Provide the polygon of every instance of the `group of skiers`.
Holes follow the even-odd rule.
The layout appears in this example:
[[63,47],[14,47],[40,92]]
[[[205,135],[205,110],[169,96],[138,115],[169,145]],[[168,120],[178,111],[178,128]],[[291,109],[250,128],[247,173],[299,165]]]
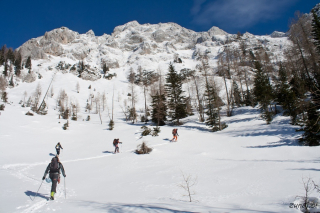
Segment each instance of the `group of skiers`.
[[[121,144],[123,143],[119,141],[119,138],[113,140],[113,145],[115,148],[114,154],[119,153],[119,144]],[[172,130],[173,137],[174,138],[169,141],[173,142],[177,142],[178,136],[179,136],[177,131],[179,130],[175,128],[175,129]]]
[[57,182],[59,185],[60,181],[60,174],[61,172],[63,176],[66,177],[65,171],[63,166],[59,159],[60,149],[63,149],[60,143],[60,142],[55,146],[56,150],[56,156],[52,158],[46,169],[43,177],[42,180],[45,180],[47,174],[49,173],[49,178],[50,178],[52,183],[50,197],[51,200],[54,200],[54,196],[56,192]]
[[[57,184],[61,183],[60,182],[60,174],[62,173],[63,176],[66,177],[65,171],[63,166],[59,159],[60,151],[60,149],[63,149],[59,141],[58,143],[55,147],[56,151],[56,156],[52,158],[46,169],[43,177],[42,180],[45,180],[47,174],[49,173],[49,179],[50,177],[52,183],[50,197],[51,200],[54,200],[54,196],[56,192]],[[114,154],[115,153],[119,153],[119,144],[121,144],[123,143],[119,141],[119,138],[113,140],[113,144],[115,148]],[[172,138],[171,142],[175,141],[176,143],[177,139],[177,136],[179,136],[177,132],[177,129],[173,129],[172,132],[173,136],[173,140]]]

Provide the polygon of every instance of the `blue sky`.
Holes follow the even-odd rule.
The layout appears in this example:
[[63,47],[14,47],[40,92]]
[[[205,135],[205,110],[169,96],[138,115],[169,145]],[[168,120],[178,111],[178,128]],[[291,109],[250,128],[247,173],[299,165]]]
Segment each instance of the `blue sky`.
[[0,32],[0,45],[6,44],[9,47],[17,48],[29,39],[41,36],[47,31],[64,26],[83,34],[92,28],[96,35],[101,35],[105,33],[110,34],[116,26],[135,20],[142,24],[146,23],[157,24],[157,23],[174,22],[184,27],[198,32],[207,30],[214,26],[221,28],[229,33],[248,32],[259,35],[269,34],[276,30],[279,31],[287,31],[290,20],[298,10],[304,13],[309,12],[315,4],[320,3],[320,0],[156,0],[85,0],[0,0],[1,5],[0,20],[1,31]]

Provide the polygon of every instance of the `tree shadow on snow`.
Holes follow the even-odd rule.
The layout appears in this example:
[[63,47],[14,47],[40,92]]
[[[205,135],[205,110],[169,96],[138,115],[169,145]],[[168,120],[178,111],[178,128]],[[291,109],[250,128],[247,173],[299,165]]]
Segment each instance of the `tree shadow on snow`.
[[28,197],[32,200],[34,200],[35,195],[37,197],[39,197],[45,199],[49,199],[43,194],[34,192],[27,190],[29,191],[23,192],[28,196],[30,196]]
[[[320,163],[320,159],[309,160],[278,160],[262,159],[247,159],[249,160],[243,159],[244,160],[236,159],[216,159],[214,160],[221,161],[226,161],[247,162],[272,162],[289,163]],[[294,170],[300,170],[300,169],[291,169]],[[312,169],[311,169],[309,170],[314,170]],[[306,170],[308,170],[307,168]]]
[[309,171],[318,171],[316,172],[320,171],[320,169],[310,168],[297,168],[293,169],[289,169],[292,170],[296,170]]
[[[155,212],[178,213],[196,213],[201,211],[180,210],[177,210],[177,207],[175,205],[171,205],[166,203],[152,204],[135,204],[113,203],[102,203],[91,201],[74,201],[77,202],[77,206],[82,206],[86,208],[91,208],[99,210],[103,210],[103,211],[112,213],[135,212]],[[277,212],[269,211],[262,211],[250,209],[243,209],[238,207],[232,208],[224,208],[204,206],[199,206],[200,209],[204,210],[204,212],[208,212],[208,209],[209,211],[214,213],[223,212],[228,211],[226,212],[231,212],[236,210],[237,212],[242,211],[240,212],[270,213],[275,213]],[[183,208],[188,209],[188,205]],[[197,204],[196,206],[193,206],[193,208],[197,208]]]
[[49,156],[57,156],[55,154],[51,153],[49,153]]
[[297,140],[295,139],[286,139],[282,138],[280,141],[276,142],[269,142],[268,144],[264,145],[250,146],[246,146],[246,148],[272,148],[284,146],[300,146]]
[[140,211],[147,212],[162,212],[183,213],[195,213],[197,212],[189,211],[182,211],[176,210],[172,208],[156,206],[157,205],[143,204],[131,204],[111,203],[102,203],[90,201],[80,201],[79,205],[83,205],[83,206],[106,211],[107,212],[113,213],[134,212],[142,212]]

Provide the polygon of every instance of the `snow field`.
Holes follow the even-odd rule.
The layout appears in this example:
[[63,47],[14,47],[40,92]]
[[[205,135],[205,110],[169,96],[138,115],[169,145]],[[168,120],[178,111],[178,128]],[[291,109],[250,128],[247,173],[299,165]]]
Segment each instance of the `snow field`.
[[[256,109],[248,108],[241,108],[236,111],[236,115],[226,119],[229,127],[222,132],[214,133],[206,131],[204,125],[196,121],[196,116],[186,118],[186,124],[178,127],[179,138],[177,143],[170,143],[172,126],[162,126],[159,137],[146,136],[140,139],[141,125],[126,123],[118,112],[114,131],[107,130],[108,120],[104,117],[102,126],[97,115],[91,114],[91,121],[70,121],[70,128],[64,132],[61,127],[65,121],[57,118],[55,111],[49,110],[49,114],[44,116],[36,115],[32,117],[24,115],[27,110],[16,104],[6,106],[5,111],[1,113],[0,134],[1,140],[0,149],[5,150],[0,157],[1,167],[0,179],[5,183],[1,187],[1,199],[6,205],[1,205],[1,212],[50,212],[54,210],[60,212],[149,212],[172,212],[176,211],[191,212],[286,212],[300,211],[289,208],[289,203],[295,201],[295,196],[303,194],[301,178],[311,176],[317,181],[318,147],[300,147],[293,141],[298,135],[289,123],[289,118],[278,116],[270,126],[260,119]],[[66,171],[67,199],[64,199],[63,182],[58,186],[57,200],[48,203],[44,198],[49,196],[50,184],[44,182],[35,201],[31,201],[28,195],[34,196],[40,184],[45,169],[55,151],[54,146],[59,140],[62,145],[61,159]],[[182,189],[176,186],[182,181],[181,171],[198,178],[198,183],[195,187],[197,203],[188,203]],[[149,155],[137,155],[132,152],[144,140],[155,150]],[[123,143],[120,147],[121,154],[110,154],[113,150],[112,140],[119,137]]]

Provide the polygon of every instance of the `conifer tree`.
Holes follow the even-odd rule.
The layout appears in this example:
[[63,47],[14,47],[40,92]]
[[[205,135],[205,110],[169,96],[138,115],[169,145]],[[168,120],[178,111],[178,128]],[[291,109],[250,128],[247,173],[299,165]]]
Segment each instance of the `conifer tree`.
[[297,110],[296,105],[297,99],[295,94],[290,88],[289,82],[288,81],[288,77],[285,68],[280,63],[279,76],[278,83],[276,86],[276,100],[282,107],[285,111],[284,115],[285,114],[287,114],[291,116],[292,120],[292,124],[296,124]]
[[103,66],[103,72],[104,76],[109,70],[109,67],[106,66],[106,63],[104,63]]
[[178,125],[179,123],[180,125],[180,119],[186,117],[187,115],[186,108],[185,97],[182,95],[184,91],[182,89],[182,80],[181,76],[177,73],[173,65],[170,62],[169,68],[169,72],[167,73],[166,80],[166,84],[165,84],[168,97],[168,108],[170,109],[169,114],[170,116],[172,121],[176,120]]
[[320,54],[320,20],[315,11],[314,10],[310,11],[312,12],[312,18],[313,16],[312,23],[312,34],[314,41],[314,43],[316,47],[318,54]]
[[22,67],[21,66],[21,56],[20,52],[17,52],[14,63],[15,69],[15,75],[19,77],[20,76]]
[[303,145],[312,146],[319,146],[320,144],[320,136],[319,132],[320,130],[319,117],[319,113],[318,113],[315,105],[314,105],[311,101],[307,110],[307,121],[305,127],[301,130],[304,130],[305,131],[303,135],[299,140]]
[[262,113],[262,117],[265,121],[266,119],[267,124],[270,124],[273,118],[272,119],[272,114],[273,114],[271,110],[269,110],[269,105],[270,105],[273,98],[273,93],[271,85],[268,77],[264,72],[262,69],[261,63],[259,61],[255,61],[255,66],[256,70],[254,82],[254,94],[256,101],[260,104],[260,108]]
[[157,126],[161,126],[165,125],[165,121],[167,120],[166,115],[167,117],[167,111],[166,100],[164,94],[160,95],[157,91],[157,94],[153,96],[152,97],[152,114],[151,112],[152,122],[153,122],[157,124]]
[[0,50],[0,65],[4,65],[3,64],[5,60],[6,45],[3,45],[1,49]]
[[8,60],[9,59],[5,58],[4,63],[4,71],[3,72],[4,76],[6,76],[7,78],[8,74]]
[[234,101],[233,101],[236,106],[238,107],[242,104],[242,100],[240,91],[238,86],[236,82],[237,81],[233,81],[233,97]]
[[9,63],[13,64],[15,60],[15,56],[13,51],[12,48],[9,48],[7,52],[7,57],[6,58],[11,62]]
[[212,130],[212,131],[216,131],[220,130],[219,125],[219,116],[217,110],[216,111],[217,106],[215,106],[216,92],[212,86],[208,84],[210,83],[208,81],[206,78],[206,86],[205,95],[207,104],[206,105],[206,113],[207,117],[206,121],[206,125],[213,129]]
[[32,65],[31,61],[31,57],[30,55],[27,59],[25,66],[25,68],[27,68],[29,70],[28,73],[31,73]]
[[81,74],[82,74],[85,68],[84,62],[83,61],[79,61],[78,66],[78,75],[79,73],[78,77],[81,78]]

